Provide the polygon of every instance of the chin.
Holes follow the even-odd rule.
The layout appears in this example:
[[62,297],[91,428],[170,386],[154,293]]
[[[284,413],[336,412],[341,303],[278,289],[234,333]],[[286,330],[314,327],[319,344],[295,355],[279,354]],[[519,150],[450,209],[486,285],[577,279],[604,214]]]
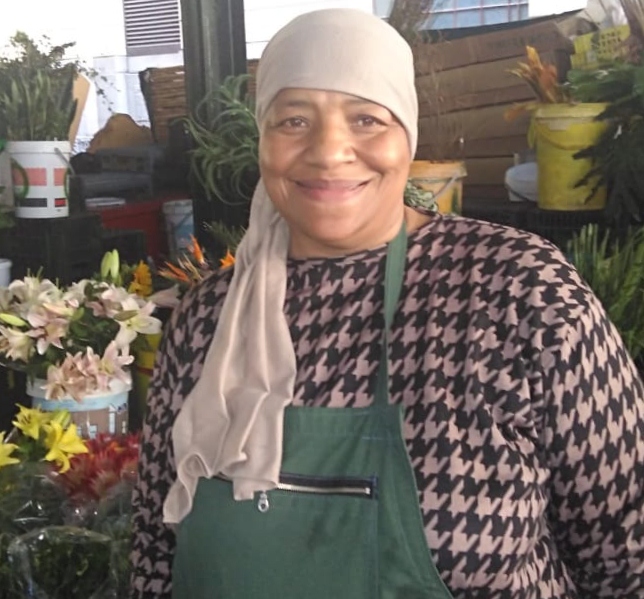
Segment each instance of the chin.
[[343,226],[335,222],[333,226],[308,228],[298,235],[292,236],[292,256],[302,258],[327,257],[338,257],[356,252],[368,248],[368,244],[365,245],[359,234],[359,226]]

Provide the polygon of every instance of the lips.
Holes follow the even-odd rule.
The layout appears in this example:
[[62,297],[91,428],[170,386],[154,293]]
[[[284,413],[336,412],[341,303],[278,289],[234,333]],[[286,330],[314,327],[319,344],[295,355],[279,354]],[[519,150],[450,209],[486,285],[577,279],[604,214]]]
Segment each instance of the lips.
[[359,180],[330,180],[317,179],[313,180],[301,180],[295,181],[298,185],[307,189],[341,190],[347,190],[354,189],[364,184],[366,182]]
[[305,195],[315,200],[332,201],[339,201],[349,199],[357,193],[361,191],[368,181],[361,180],[333,179],[335,180],[319,179],[312,179],[308,180],[298,180],[294,183],[303,191]]

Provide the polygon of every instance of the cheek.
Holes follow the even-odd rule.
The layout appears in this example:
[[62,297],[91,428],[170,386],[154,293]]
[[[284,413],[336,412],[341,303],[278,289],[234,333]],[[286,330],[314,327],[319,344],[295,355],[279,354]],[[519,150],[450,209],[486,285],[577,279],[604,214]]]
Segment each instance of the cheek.
[[260,140],[259,147],[259,162],[260,172],[263,178],[272,177],[283,175],[290,169],[297,159],[297,152],[292,143],[286,143],[275,138],[268,136],[265,140]]
[[373,141],[365,146],[363,154],[365,161],[369,163],[372,168],[381,172],[384,174],[399,175],[406,178],[408,173],[411,161],[411,157],[406,136],[404,135],[387,136]]

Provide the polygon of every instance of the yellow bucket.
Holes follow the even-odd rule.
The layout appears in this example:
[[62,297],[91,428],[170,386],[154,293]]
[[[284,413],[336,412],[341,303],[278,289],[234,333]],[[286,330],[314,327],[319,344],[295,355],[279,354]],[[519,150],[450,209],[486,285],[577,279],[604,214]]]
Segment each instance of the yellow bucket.
[[136,351],[132,372],[133,386],[133,392],[136,399],[136,406],[137,416],[143,417],[145,413],[147,400],[147,393],[156,357],[157,350],[161,340],[162,334],[148,334],[144,335],[146,342],[146,348]]
[[536,152],[538,168],[538,207],[543,209],[567,211],[603,209],[606,203],[607,191],[603,185],[590,197],[597,180],[592,179],[582,186],[575,186],[593,168],[589,158],[575,159],[574,154],[596,143],[607,127],[607,122],[594,120],[606,109],[606,103],[588,103],[584,104],[554,104],[541,106],[536,112],[533,125],[536,144]]
[[460,214],[462,210],[463,180],[467,173],[463,162],[455,161],[439,162],[420,160],[416,160],[411,163],[409,178],[412,184],[424,191],[431,192],[437,204],[438,211],[442,213],[453,213]]

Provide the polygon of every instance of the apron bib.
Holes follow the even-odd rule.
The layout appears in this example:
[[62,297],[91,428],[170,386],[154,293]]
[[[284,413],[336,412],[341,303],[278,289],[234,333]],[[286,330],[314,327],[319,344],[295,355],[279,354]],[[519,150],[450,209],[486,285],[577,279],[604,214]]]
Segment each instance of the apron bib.
[[220,478],[200,479],[191,511],[178,526],[173,572],[173,599],[452,599],[436,569],[426,542],[413,470],[409,461],[402,432],[402,407],[388,404],[387,352],[389,331],[401,289],[406,257],[407,239],[404,225],[388,248],[385,272],[385,324],[383,348],[372,407],[364,408],[287,407],[285,411],[282,472],[278,489],[257,493],[253,501],[234,501],[231,482]]

